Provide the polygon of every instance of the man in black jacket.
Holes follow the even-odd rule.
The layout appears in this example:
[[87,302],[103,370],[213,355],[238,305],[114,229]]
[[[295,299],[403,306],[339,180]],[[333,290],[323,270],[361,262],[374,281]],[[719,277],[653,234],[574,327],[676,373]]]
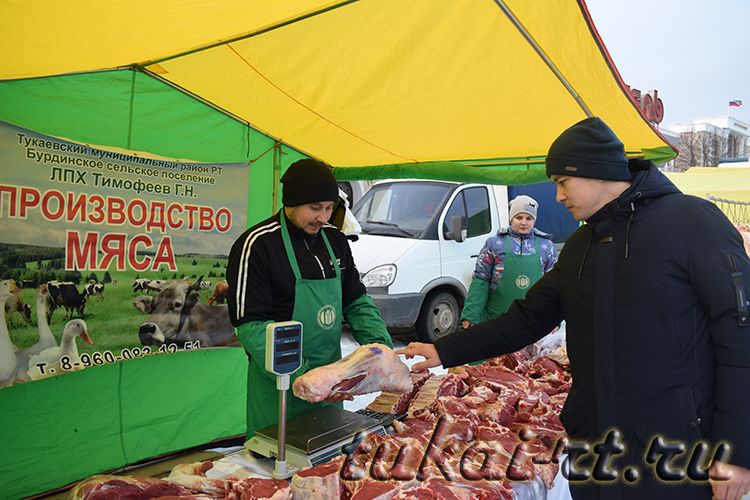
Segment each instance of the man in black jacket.
[[[569,477],[573,498],[693,499],[708,498],[737,499],[750,489],[750,325],[747,302],[750,279],[750,264],[737,231],[713,203],[683,194],[648,161],[626,159],[623,145],[599,117],[582,120],[562,133],[551,146],[546,162],[547,172],[557,187],[557,201],[564,204],[576,219],[588,222],[568,239],[553,270],[544,275],[506,314],[436,341],[434,345],[413,343],[401,352],[409,357],[419,355],[427,358],[413,367],[414,371],[440,365],[450,367],[515,351],[543,337],[564,318],[567,325],[567,345],[574,382],[560,417],[572,442],[596,444],[615,428],[626,451],[613,457],[617,478],[578,482]],[[698,444],[730,443],[731,455],[714,462],[710,470],[711,482],[701,481],[698,468],[686,474],[691,453]],[[657,463],[669,445],[684,445],[684,453],[674,453],[666,470]],[[573,464],[590,468],[592,456],[588,454]]]

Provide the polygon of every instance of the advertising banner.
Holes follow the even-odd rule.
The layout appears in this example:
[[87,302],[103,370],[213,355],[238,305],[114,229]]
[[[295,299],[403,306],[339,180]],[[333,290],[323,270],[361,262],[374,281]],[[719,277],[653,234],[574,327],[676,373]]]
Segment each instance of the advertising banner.
[[164,160],[99,149],[51,137],[0,122],[0,300],[3,304],[0,337],[0,387],[132,358],[214,346],[237,345],[227,313],[225,276],[228,250],[246,226],[248,171],[246,164],[211,164]]

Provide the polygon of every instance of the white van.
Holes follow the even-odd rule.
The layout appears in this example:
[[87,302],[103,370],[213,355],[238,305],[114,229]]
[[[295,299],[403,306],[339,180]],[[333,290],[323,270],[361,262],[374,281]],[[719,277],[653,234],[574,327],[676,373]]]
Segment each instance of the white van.
[[338,184],[339,188],[347,195],[348,206],[352,207],[359,201],[369,188],[373,182],[367,181],[339,181]]
[[508,194],[506,186],[500,186],[424,180],[383,181],[373,185],[355,205],[353,211],[363,229],[359,239],[351,244],[354,260],[369,294],[379,309],[387,326],[393,330],[416,328],[417,337],[428,343],[456,329],[478,255],[486,239],[508,224]]

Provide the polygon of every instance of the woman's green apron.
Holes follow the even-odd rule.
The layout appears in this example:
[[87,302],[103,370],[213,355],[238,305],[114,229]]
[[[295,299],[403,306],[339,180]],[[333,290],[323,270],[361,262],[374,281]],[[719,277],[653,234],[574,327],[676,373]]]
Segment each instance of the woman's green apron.
[[[473,278],[467,298],[467,303],[472,302],[473,311],[477,311],[482,306],[475,301],[482,301],[484,306],[481,311],[481,321],[497,317],[508,310],[513,301],[524,297],[527,291],[543,274],[540,258],[538,238],[534,237],[535,254],[518,255],[511,252],[510,236],[504,235],[505,255],[503,273],[500,282],[495,290],[491,290],[489,283],[483,280]],[[474,365],[481,364],[484,360],[468,363]]]
[[[340,269],[329,242],[324,232],[320,232],[335,270],[335,277],[328,279],[302,279],[287,227],[286,219],[282,213],[280,218],[282,238],[287,257],[295,277],[295,298],[292,319],[303,323],[303,366],[292,376],[292,380],[311,369],[341,360],[342,310],[342,298]],[[264,359],[251,359],[248,372],[247,428],[249,438],[255,430],[277,423],[278,419],[278,391],[276,387],[276,377],[264,370]],[[288,392],[287,413],[288,418],[311,409],[324,406],[329,403],[312,404],[297,398]],[[266,335],[264,330],[256,334]]]
[[510,236],[505,235],[504,240],[505,251],[504,268],[501,280],[495,290],[490,293],[485,310],[485,319],[494,318],[507,311],[514,300],[524,297],[527,291],[534,283],[540,279],[543,273],[540,258],[539,241],[538,237],[534,237],[535,254],[515,254],[511,252]]

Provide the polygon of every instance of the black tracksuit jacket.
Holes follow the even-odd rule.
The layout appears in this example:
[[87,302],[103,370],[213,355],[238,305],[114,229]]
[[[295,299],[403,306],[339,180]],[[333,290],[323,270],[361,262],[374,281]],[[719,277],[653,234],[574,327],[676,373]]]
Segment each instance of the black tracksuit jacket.
[[[295,278],[283,244],[279,222],[283,209],[272,216],[246,230],[233,245],[229,257],[227,275],[229,286],[228,302],[231,322],[236,327],[248,321],[265,321],[272,318],[278,321],[291,320],[295,298]],[[287,218],[287,226],[301,275],[305,279],[315,279],[332,278],[336,273],[324,242],[320,234],[310,235],[298,228]],[[348,241],[343,233],[333,226],[325,226],[320,230],[325,232],[340,267],[342,290],[342,305],[344,309],[355,300],[367,293],[353,259]],[[238,280],[243,278],[248,283],[240,297],[237,296]]]

